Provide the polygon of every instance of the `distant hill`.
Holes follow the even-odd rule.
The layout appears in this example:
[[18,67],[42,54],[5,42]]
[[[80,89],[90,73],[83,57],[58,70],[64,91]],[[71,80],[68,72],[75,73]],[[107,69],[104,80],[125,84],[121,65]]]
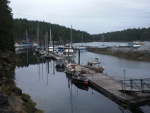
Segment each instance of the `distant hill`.
[[143,28],[139,29],[141,28],[135,29],[136,28],[132,29],[129,29],[121,31],[109,32],[101,34],[96,34],[92,36],[98,41],[104,41],[102,40],[107,41],[138,41],[136,40],[141,41],[150,41],[150,27],[148,28]]
[[[51,27],[52,32],[52,36],[54,41],[59,41],[60,39],[63,40],[64,43],[67,43],[71,41],[71,28],[66,28],[65,26],[61,26],[57,24],[53,24],[42,21],[30,21],[26,19],[14,19],[13,22],[13,35],[15,39],[15,41],[21,41],[25,39],[26,35],[26,29],[28,32],[28,37],[32,43],[33,42],[36,41],[37,37],[37,33],[38,23],[39,25],[39,34],[40,40],[43,40],[44,36],[49,30]],[[81,42],[82,40],[82,34],[83,36],[84,42],[101,41],[133,41],[137,40],[146,41],[150,40],[150,28],[141,28],[135,29],[135,28],[133,29],[129,29],[121,31],[111,32],[109,32],[101,34],[96,34],[92,35],[84,31],[83,31],[72,29],[72,43]]]
[[[52,37],[54,41],[59,41],[60,39],[64,41],[64,43],[67,43],[71,41],[71,28],[66,28],[66,27],[55,24],[48,23],[43,21],[44,22],[38,21],[30,21],[26,19],[14,19],[14,36],[16,41],[21,41],[25,39],[26,35],[26,29],[28,32],[28,38],[32,41],[36,41],[37,37],[37,33],[38,25],[39,23],[39,37],[40,37],[42,41],[44,37],[44,36],[50,29],[51,27]],[[82,34],[84,36],[86,41],[92,41],[91,35],[90,34],[86,32],[73,29],[72,30],[72,41],[73,43],[77,42],[81,42],[82,38]]]

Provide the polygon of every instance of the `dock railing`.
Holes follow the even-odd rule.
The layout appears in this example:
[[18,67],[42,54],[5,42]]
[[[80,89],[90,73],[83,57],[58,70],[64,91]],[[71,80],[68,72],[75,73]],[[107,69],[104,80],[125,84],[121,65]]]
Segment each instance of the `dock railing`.
[[150,95],[150,78],[146,78],[148,79],[135,79],[125,80],[121,80],[122,91],[127,92],[125,91],[137,92],[141,92],[147,94],[145,95]]

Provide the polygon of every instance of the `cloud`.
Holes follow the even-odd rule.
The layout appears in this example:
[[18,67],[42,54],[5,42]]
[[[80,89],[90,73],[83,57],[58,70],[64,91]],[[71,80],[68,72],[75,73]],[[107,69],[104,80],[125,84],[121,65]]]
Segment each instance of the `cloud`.
[[149,27],[150,25],[150,6],[149,8],[150,1],[148,0],[95,0],[11,0],[11,2],[10,6],[13,10],[14,18],[26,18],[30,20],[38,20],[43,21],[43,20],[48,22],[55,23],[69,27],[73,25],[74,29],[78,29],[81,30],[86,31],[92,34],[95,33],[107,32],[111,31],[127,29],[127,28],[140,27]]

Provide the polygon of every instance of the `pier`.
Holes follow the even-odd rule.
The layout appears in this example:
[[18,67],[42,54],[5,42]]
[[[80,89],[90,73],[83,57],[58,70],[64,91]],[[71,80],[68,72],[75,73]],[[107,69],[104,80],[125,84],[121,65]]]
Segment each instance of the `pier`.
[[[118,103],[125,107],[129,106],[130,108],[131,106],[133,107],[142,105],[146,103],[146,102],[150,102],[150,92],[149,94],[150,88],[150,79],[147,79],[148,83],[145,82],[145,80],[143,80],[143,84],[140,84],[138,87],[138,85],[135,81],[134,86],[132,83],[132,86],[125,84],[125,81],[123,80],[117,80],[110,76],[106,74],[98,73],[94,73],[92,74],[82,74],[82,76],[86,77],[89,81],[93,88],[102,93],[109,98],[117,103]],[[146,89],[145,91],[140,88],[140,85],[144,88],[145,85]],[[129,82],[131,80],[126,80],[127,83],[127,81]],[[135,80],[139,82],[141,79],[139,80]],[[134,81],[133,79],[132,81]],[[127,87],[128,85],[128,89]]]
[[[83,76],[88,79],[89,82],[92,88],[96,90],[104,95],[115,102],[124,107],[133,107],[142,106],[148,103],[149,105],[150,103],[150,79],[138,79],[122,80],[118,80],[107,74],[102,73],[98,73],[94,70],[85,66],[81,65],[76,65],[80,68],[86,73],[80,75]],[[57,57],[57,55],[51,53],[46,57],[56,59]]]

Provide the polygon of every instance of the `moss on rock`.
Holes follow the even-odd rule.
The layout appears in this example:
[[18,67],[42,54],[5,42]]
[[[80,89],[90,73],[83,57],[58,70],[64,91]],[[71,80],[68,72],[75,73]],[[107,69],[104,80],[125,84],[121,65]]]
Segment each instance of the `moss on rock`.
[[1,50],[0,59],[0,95],[5,96],[6,96],[8,100],[8,104],[9,105],[5,106],[0,106],[0,110],[1,109],[5,111],[5,110],[6,107],[11,109],[8,110],[8,112],[13,113],[42,113],[44,112],[35,108],[36,104],[36,103],[33,102],[28,94],[24,94],[20,88],[16,87],[14,80],[15,72],[14,72],[16,60],[15,59],[15,53],[9,51],[5,52],[7,51],[2,52]]

